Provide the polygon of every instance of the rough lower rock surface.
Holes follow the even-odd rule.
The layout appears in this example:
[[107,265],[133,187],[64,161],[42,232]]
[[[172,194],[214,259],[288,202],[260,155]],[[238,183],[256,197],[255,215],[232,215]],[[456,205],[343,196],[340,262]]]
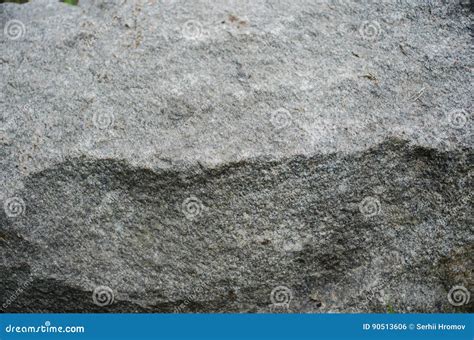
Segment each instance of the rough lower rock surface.
[[24,4],[0,3],[0,201],[0,309],[7,312],[473,312],[473,258],[474,246],[472,204],[473,171],[472,80],[472,12],[466,2],[452,1],[259,0],[187,1],[80,1],[78,7],[51,0],[39,0]]

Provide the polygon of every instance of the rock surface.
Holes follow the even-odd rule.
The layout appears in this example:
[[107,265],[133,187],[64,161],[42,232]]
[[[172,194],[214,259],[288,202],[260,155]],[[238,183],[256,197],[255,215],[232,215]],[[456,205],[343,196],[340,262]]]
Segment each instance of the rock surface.
[[472,15],[466,4],[455,1],[231,1],[80,1],[80,7],[43,0],[21,5],[0,3],[0,73],[0,153],[1,185],[0,236],[1,268],[0,299],[4,312],[472,312],[473,263],[472,168]]

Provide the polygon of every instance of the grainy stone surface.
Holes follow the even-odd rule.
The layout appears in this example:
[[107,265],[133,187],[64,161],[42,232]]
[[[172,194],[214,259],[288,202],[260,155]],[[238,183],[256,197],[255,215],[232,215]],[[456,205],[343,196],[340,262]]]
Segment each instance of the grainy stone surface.
[[472,14],[466,5],[457,1],[219,1],[80,1],[80,7],[44,0],[21,5],[0,3],[0,91],[0,151],[1,187],[0,234],[1,268],[0,297],[2,311],[17,312],[459,312],[472,311],[473,264],[472,167]]

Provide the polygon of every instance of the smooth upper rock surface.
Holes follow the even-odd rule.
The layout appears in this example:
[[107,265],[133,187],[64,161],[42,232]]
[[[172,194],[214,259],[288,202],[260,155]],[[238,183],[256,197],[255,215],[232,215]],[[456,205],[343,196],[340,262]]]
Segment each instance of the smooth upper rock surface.
[[[38,0],[22,5],[0,3],[0,179],[1,307],[7,311],[267,312],[272,311],[312,312],[442,312],[473,311],[472,299],[467,299],[473,285],[472,146],[472,12],[463,1],[281,1],[177,1],[81,1],[78,7],[54,1]],[[102,303],[90,295],[100,286],[115,299]],[[465,303],[453,303],[452,287],[460,287]]]

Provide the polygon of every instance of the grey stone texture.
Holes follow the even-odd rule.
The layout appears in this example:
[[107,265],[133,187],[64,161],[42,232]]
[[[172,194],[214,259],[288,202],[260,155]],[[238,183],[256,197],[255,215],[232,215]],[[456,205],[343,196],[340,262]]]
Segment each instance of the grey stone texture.
[[222,0],[81,1],[77,7],[50,0],[39,0],[24,4],[0,4],[0,180],[0,297],[2,312],[290,312],[315,313],[340,312],[473,312],[473,238],[472,11],[465,1]]

